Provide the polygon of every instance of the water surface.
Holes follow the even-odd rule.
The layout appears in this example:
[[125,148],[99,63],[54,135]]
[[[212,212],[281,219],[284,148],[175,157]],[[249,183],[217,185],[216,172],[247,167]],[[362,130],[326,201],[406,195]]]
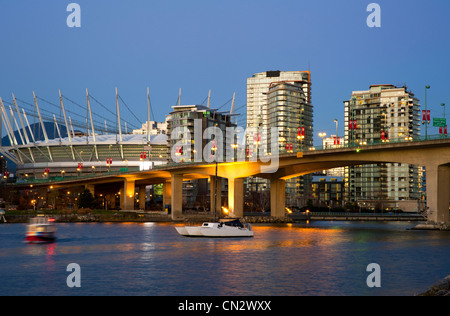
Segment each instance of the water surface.
[[[249,239],[192,239],[179,236],[172,224],[109,224],[105,223],[83,224],[58,224],[58,242],[50,245],[28,245],[23,243],[25,224],[0,224],[0,295],[117,295],[184,296],[260,295],[267,296],[328,295],[413,295],[424,291],[436,281],[450,274],[450,232],[418,231],[407,230],[416,223],[360,222],[314,222],[310,224],[267,225],[253,225],[256,237]],[[382,288],[367,288],[366,279],[369,274],[366,269],[370,263],[378,263],[381,267]],[[69,288],[65,282],[69,273],[65,270],[70,263],[78,263],[81,268],[81,288]]]

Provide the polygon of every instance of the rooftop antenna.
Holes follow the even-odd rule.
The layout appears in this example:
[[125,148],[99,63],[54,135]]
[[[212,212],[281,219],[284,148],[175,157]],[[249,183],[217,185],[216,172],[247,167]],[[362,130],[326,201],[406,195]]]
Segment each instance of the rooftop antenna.
[[3,115],[6,124],[5,126],[11,146],[13,146],[17,145],[17,141],[15,137],[13,132],[11,134],[12,129],[7,113],[2,100],[0,96],[0,110]]
[[[123,141],[122,136],[122,130],[121,125],[120,112],[118,96],[118,90],[116,87],[116,106],[117,118],[116,118],[118,123],[119,133],[119,141],[121,142]],[[117,139],[117,133],[116,135],[116,141]]]
[[[14,94],[12,94],[13,98],[13,102],[15,106],[19,119],[22,128],[22,132],[25,138],[26,143],[27,145],[31,143],[30,142],[27,131],[26,130],[19,108],[17,104],[16,99]],[[30,156],[33,162],[35,162],[35,158],[34,157],[33,152],[30,147],[28,148],[30,155]],[[1,142],[1,132],[0,134],[0,144]],[[0,128],[1,130],[1,126],[0,124]],[[1,119],[1,114],[0,117]],[[1,143],[0,145],[1,147]]]
[[75,162],[75,155],[74,150],[72,144],[72,134],[70,130],[70,126],[68,124],[67,117],[66,113],[65,108],[62,97],[61,90],[59,90],[60,102],[61,109],[63,113],[64,119],[65,124],[68,137],[71,149],[72,157]]
[[65,108],[62,97],[61,90],[59,90],[60,102],[61,108],[63,113],[64,119],[65,124],[68,136],[69,141],[71,144],[72,140],[72,136],[69,128],[70,128],[68,124]]
[[75,138],[75,134],[71,118],[69,115],[69,119],[71,131],[74,138]]
[[[123,141],[121,124],[120,115],[119,103],[118,96],[118,91],[116,87],[116,104],[117,116],[119,131],[119,133],[120,149],[122,161],[124,158],[123,147],[122,143]],[[116,135],[116,141],[117,139],[117,133]]]
[[150,142],[150,118],[151,120],[150,113],[150,100],[149,91],[149,87],[147,87],[147,105],[148,111],[147,128],[147,142]]
[[21,140],[23,146],[24,144],[25,146],[25,142],[24,139],[22,135],[22,133],[19,126],[14,114],[12,107],[10,105],[10,112],[13,123],[14,122],[17,129],[17,131]]
[[207,107],[210,108],[211,94],[211,90],[209,90],[208,98]]
[[91,123],[91,127],[93,138],[94,143],[96,143],[96,138],[94,124],[93,120],[91,107],[90,102],[89,94],[88,89],[86,89],[87,101],[88,110]]
[[[26,144],[24,139],[23,134],[21,130],[15,117],[15,115],[11,106],[10,105],[10,110],[11,116],[14,122],[17,129],[17,131],[19,135],[22,142],[22,145],[24,145]],[[29,148],[28,148],[32,158],[33,163],[34,161],[34,160],[31,149]],[[18,150],[18,154],[21,161],[22,161],[21,154],[20,150],[19,152]],[[26,133],[26,130],[24,130],[22,131]],[[20,111],[19,114],[18,112],[19,116],[20,116]]]
[[[33,90],[34,101],[39,118],[39,120],[41,124],[44,136],[45,141],[48,145],[49,142],[48,137],[45,126],[43,122],[42,118],[38,104],[36,96],[34,91]],[[50,147],[47,146],[47,148],[51,162],[53,160],[51,152]]]
[[45,142],[48,143],[49,141],[45,126],[43,122],[42,118],[38,104],[36,96],[34,91],[33,90],[34,101],[35,105],[38,115],[41,126],[43,131]]
[[181,89],[180,87],[179,92],[178,105],[181,106]]
[[235,101],[236,93],[234,93],[232,103],[230,114],[232,115],[234,111],[235,107]]
[[[14,94],[12,94],[13,98],[13,102],[15,106],[17,114],[18,114],[19,120],[20,121],[23,132],[25,139],[26,143],[28,144],[30,143],[29,139],[28,134],[26,131],[26,129],[20,113],[20,111],[15,98]],[[0,134],[0,138],[1,140],[1,136]]]
[[28,129],[29,129],[30,134],[32,138],[33,143],[35,144],[36,142],[33,131],[32,130],[24,109],[22,109],[25,121],[26,121]]
[[54,121],[55,125],[56,126],[60,141],[60,146],[62,142],[62,138],[59,126],[57,122],[57,120],[55,114],[53,114]]
[[[22,163],[23,165],[23,160],[19,150],[17,150],[18,143],[14,133],[14,131],[13,127],[12,127],[5,108],[3,102],[3,101],[0,97],[0,108],[3,115],[5,119],[6,125],[6,130],[7,130],[10,142],[10,146],[12,146],[16,148],[18,157],[21,164]],[[17,161],[19,160],[14,160]]]

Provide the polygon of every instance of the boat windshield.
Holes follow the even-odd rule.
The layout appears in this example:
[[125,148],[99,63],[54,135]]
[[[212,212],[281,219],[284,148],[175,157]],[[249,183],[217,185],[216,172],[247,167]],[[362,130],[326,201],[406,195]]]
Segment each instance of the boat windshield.
[[231,219],[233,220],[223,221],[223,222],[224,225],[228,226],[244,228],[244,226],[242,222],[238,219]]

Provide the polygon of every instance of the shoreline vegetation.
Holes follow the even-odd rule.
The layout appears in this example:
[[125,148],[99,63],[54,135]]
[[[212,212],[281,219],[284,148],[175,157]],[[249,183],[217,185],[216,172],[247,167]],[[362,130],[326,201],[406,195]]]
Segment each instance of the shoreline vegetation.
[[[38,216],[48,216],[54,218],[56,222],[62,223],[93,222],[115,222],[119,223],[124,222],[134,222],[138,223],[153,222],[164,222],[168,223],[187,222],[197,223],[214,221],[214,217],[208,213],[190,213],[184,214],[184,218],[177,220],[173,220],[168,212],[148,211],[120,211],[114,210],[110,211],[85,209],[79,209],[76,211],[71,210],[55,211],[8,211],[5,215],[6,223],[27,223],[30,218]],[[287,217],[283,218],[275,218],[268,216],[246,216],[245,218],[248,222],[255,223],[294,223],[293,219]]]
[[[27,223],[30,218],[38,216],[47,216],[55,218],[56,222],[66,223],[73,222],[134,222],[138,223],[151,222],[165,222],[169,223],[186,222],[197,223],[214,221],[214,216],[206,212],[183,212],[183,218],[174,221],[169,213],[160,211],[133,211],[103,210],[93,210],[86,208],[81,208],[77,210],[68,209],[62,210],[51,210],[35,211],[31,210],[23,211],[15,210],[6,212],[5,217],[7,223]],[[249,223],[285,224],[287,223],[304,222],[312,220],[323,221],[420,221],[424,221],[423,217],[413,215],[409,216],[374,214],[342,213],[296,213],[287,215],[283,218],[270,217],[270,213],[244,213],[244,219]],[[0,224],[5,222],[0,220]]]

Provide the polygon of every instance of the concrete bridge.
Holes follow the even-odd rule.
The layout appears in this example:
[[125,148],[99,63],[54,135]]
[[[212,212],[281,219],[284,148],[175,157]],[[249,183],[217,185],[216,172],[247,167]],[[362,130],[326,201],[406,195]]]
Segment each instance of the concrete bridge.
[[261,177],[270,180],[271,212],[273,217],[284,217],[285,211],[285,198],[286,180],[292,178],[314,172],[338,167],[382,163],[401,163],[422,166],[426,166],[428,215],[428,223],[435,225],[450,225],[449,207],[450,195],[450,138],[433,140],[382,144],[369,146],[353,147],[328,150],[318,150],[288,154],[278,156],[279,164],[276,168],[271,167],[270,163],[256,162],[252,161],[219,163],[217,167],[217,189],[216,185],[216,164],[194,163],[185,163],[168,165],[148,171],[135,172],[117,175],[106,175],[93,178],[65,181],[50,184],[56,188],[82,185],[94,192],[96,185],[112,183],[119,183],[121,192],[120,201],[122,210],[134,210],[135,189],[139,187],[139,192],[141,207],[145,206],[145,186],[164,183],[164,205],[171,205],[173,220],[183,219],[182,210],[182,187],[183,181],[210,178],[211,197],[217,195],[216,203],[211,199],[211,210],[215,204],[217,212],[221,210],[221,179],[228,179],[228,206],[231,214],[238,217],[243,216],[244,206],[244,178],[251,176]]

